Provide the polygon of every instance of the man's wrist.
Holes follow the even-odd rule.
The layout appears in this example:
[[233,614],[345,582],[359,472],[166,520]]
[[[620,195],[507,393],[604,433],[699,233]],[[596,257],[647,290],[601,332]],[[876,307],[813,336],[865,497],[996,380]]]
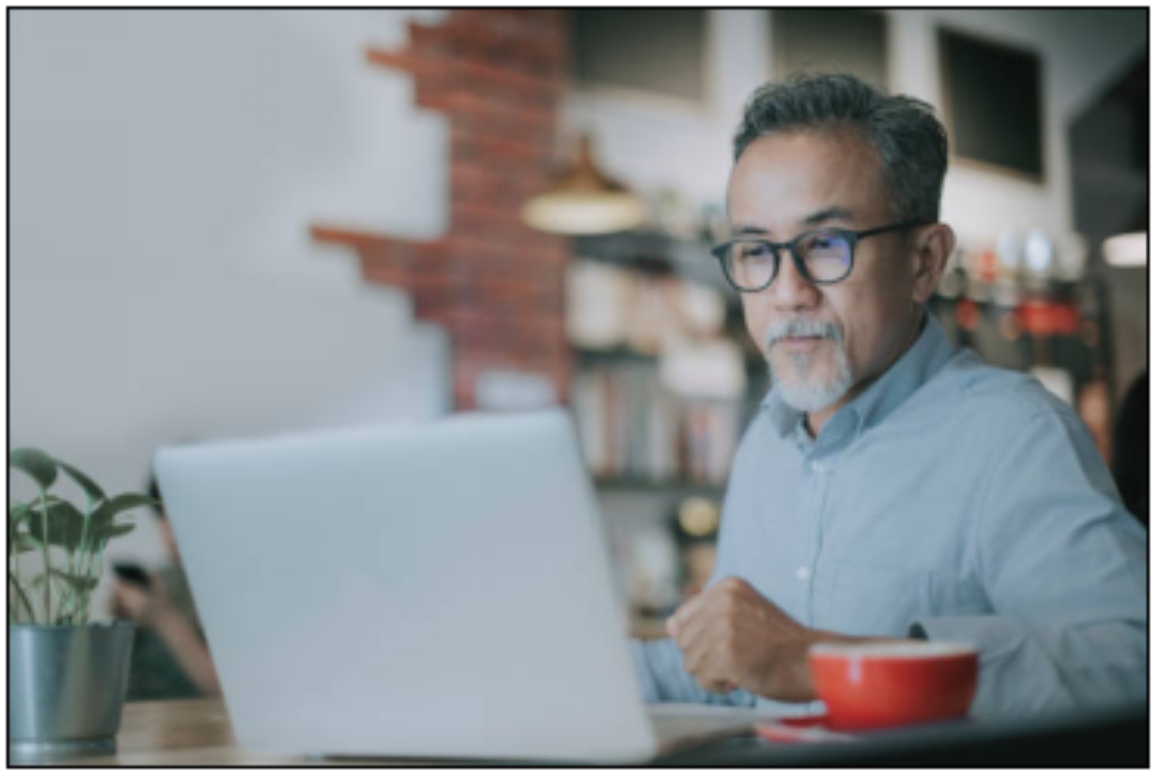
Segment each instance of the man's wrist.
[[810,669],[809,650],[812,645],[820,643],[847,642],[854,641],[856,637],[850,637],[835,633],[808,628],[799,643],[797,652],[790,661],[791,667],[787,693],[781,693],[778,699],[790,702],[809,702],[817,699],[813,676]]
[[147,619],[145,624],[159,631],[172,629],[181,619],[175,608],[171,606],[158,606],[148,613]]
[[893,642],[901,642],[917,640],[927,640],[927,636],[921,628],[919,632],[910,631],[907,637],[869,636],[855,636],[825,631],[813,631],[813,635],[809,641],[809,646],[816,644],[859,644]]
[[830,631],[812,630],[807,641],[809,647],[816,644],[846,644],[863,643],[878,640],[868,637],[853,636]]
[[816,700],[817,696],[810,666],[809,651],[811,644],[819,642],[811,641],[804,642],[798,661],[796,683],[799,692],[794,700],[801,702],[808,702]]
[[910,640],[891,637],[874,637],[856,636],[815,629],[809,629],[796,660],[795,674],[791,701],[813,701],[818,700],[810,667],[809,653],[811,646],[818,644],[856,644],[903,641]]

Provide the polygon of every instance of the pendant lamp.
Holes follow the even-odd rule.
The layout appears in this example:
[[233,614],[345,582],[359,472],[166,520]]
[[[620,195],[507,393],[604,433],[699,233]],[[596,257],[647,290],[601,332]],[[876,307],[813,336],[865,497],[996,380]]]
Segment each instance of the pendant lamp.
[[638,199],[617,182],[604,175],[594,164],[590,138],[584,135],[580,138],[577,164],[557,177],[547,191],[534,196],[525,203],[521,212],[522,219],[529,227],[546,232],[569,235],[591,235],[628,230],[638,226],[644,221],[644,211]]

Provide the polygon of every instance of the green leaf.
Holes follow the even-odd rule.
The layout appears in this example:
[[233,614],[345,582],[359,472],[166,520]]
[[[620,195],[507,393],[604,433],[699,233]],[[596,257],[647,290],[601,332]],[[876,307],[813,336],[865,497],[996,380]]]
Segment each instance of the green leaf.
[[17,623],[23,622],[28,623],[35,623],[36,619],[36,614],[23,587],[13,573],[9,570],[8,581],[10,592],[15,593],[17,603],[22,604],[27,617],[23,620],[20,618],[17,606],[12,606],[9,611],[10,622]]
[[159,502],[145,495],[133,493],[123,493],[98,505],[92,515],[89,526],[89,535],[93,538],[94,546],[103,547],[105,541],[114,536],[118,536],[128,531],[122,531],[115,534],[111,533],[116,515],[143,506],[159,506]]
[[63,500],[56,496],[49,494],[42,498],[37,496],[33,501],[22,504],[16,504],[10,507],[9,512],[9,518],[11,530],[15,530],[31,519],[34,509],[38,513],[43,503],[47,503],[50,507],[55,504],[63,502]]
[[87,476],[75,468],[61,461],[56,461],[59,467],[84,490],[91,503],[95,503],[104,500],[105,496],[100,487]]
[[[85,577],[72,574],[54,569],[51,569],[50,574],[56,581],[64,583],[67,587],[79,593],[90,591],[96,588],[99,579],[95,577]],[[35,588],[43,587],[45,580],[45,574],[42,573],[35,576],[31,581],[31,586]]]
[[136,528],[136,524],[132,523],[128,523],[124,524],[115,524],[111,526],[107,534],[110,539],[124,535],[131,532]]
[[10,451],[9,458],[10,466],[24,472],[37,482],[43,490],[47,490],[55,482],[57,475],[57,464],[49,455],[35,448],[19,448]]
[[44,527],[41,518],[43,512],[39,504],[32,502],[30,512],[32,517],[28,525],[29,534],[35,539],[53,546],[59,546],[72,553],[79,547],[86,517],[77,508],[67,501],[56,500],[49,503],[47,508],[48,518],[47,537],[44,536]]
[[109,516],[114,516],[120,513],[133,509],[146,506],[156,508],[160,508],[160,503],[147,495],[129,492],[118,495],[107,501],[108,506],[111,511]]
[[9,527],[10,533],[14,533],[19,529],[22,524],[28,520],[30,513],[31,503],[19,504],[14,505],[9,508]]
[[10,553],[19,554],[32,551],[37,551],[41,549],[41,544],[27,532],[21,532],[10,535]]

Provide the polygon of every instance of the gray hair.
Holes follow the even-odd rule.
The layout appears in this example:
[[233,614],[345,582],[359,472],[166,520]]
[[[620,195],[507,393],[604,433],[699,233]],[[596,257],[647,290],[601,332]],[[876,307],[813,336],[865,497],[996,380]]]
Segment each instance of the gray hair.
[[746,104],[742,121],[734,136],[734,161],[738,161],[743,152],[756,138],[769,133],[804,129],[835,130],[847,129],[856,132],[874,148],[880,160],[884,185],[888,193],[893,217],[903,221],[937,221],[944,178],[948,162],[948,145],[946,133],[930,105],[917,99],[901,95],[886,95],[856,77],[845,74],[796,74],[783,83],[768,83],[756,90]]

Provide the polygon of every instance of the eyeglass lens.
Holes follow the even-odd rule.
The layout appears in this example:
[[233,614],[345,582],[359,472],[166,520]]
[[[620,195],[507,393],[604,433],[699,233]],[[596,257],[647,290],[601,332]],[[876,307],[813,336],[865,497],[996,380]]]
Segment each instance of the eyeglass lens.
[[[852,247],[847,238],[840,234],[820,231],[806,235],[796,243],[795,250],[801,260],[808,279],[817,282],[832,282],[843,279],[850,272],[852,260]],[[753,240],[740,240],[730,244],[725,256],[726,271],[734,284],[743,289],[758,289],[771,284],[777,269],[777,261],[774,250],[765,242]]]

